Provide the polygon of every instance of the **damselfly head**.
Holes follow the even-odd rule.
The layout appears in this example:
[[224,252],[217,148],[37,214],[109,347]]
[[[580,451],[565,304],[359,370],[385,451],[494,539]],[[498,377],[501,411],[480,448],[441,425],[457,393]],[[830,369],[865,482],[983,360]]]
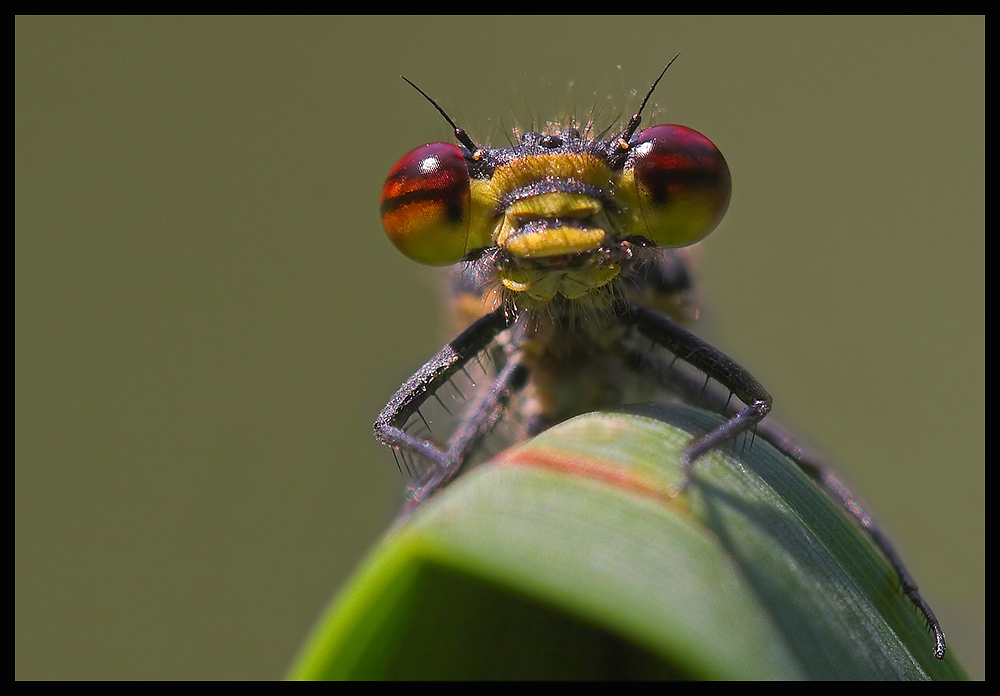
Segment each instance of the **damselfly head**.
[[606,138],[588,139],[575,126],[524,132],[510,147],[478,146],[432,99],[420,91],[453,126],[459,144],[432,143],[416,148],[397,162],[386,179],[381,196],[382,225],[393,244],[409,258],[428,265],[446,265],[488,257],[497,283],[510,295],[524,297],[526,307],[556,299],[575,300],[606,292],[628,267],[636,247],[684,247],[700,241],[719,224],[728,206],[732,186],[728,166],[720,151],[707,137],[682,125],[655,125],[638,132],[642,112],[652,92],[652,87],[622,131]]

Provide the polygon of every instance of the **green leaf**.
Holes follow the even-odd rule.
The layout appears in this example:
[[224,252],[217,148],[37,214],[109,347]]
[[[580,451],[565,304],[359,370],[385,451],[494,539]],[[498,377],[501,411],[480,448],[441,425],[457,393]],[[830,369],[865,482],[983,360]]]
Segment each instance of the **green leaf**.
[[943,662],[932,658],[932,640],[920,616],[901,592],[893,570],[855,524],[789,460],[759,439],[743,453],[743,441],[698,460],[692,487],[682,493],[678,456],[692,436],[718,424],[717,417],[678,404],[587,415],[570,420],[458,478],[379,545],[317,626],[290,675],[298,679],[468,678],[922,679],[967,678],[951,652]]

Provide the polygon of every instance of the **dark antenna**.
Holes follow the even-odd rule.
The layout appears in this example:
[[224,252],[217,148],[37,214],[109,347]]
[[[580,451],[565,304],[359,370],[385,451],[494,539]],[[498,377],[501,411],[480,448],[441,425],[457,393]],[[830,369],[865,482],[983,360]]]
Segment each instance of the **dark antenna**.
[[475,155],[479,148],[463,129],[457,126],[451,117],[445,112],[441,106],[414,83],[404,76],[400,77],[416,90],[428,101],[433,105],[436,110],[440,113],[453,129],[456,139],[469,150],[470,154]]
[[678,52],[668,63],[663,69],[651,86],[644,97],[636,113],[632,116],[624,130],[619,138],[620,142],[624,143],[626,148],[629,140],[638,128],[641,122],[641,114],[656,87],[668,69],[680,54]]

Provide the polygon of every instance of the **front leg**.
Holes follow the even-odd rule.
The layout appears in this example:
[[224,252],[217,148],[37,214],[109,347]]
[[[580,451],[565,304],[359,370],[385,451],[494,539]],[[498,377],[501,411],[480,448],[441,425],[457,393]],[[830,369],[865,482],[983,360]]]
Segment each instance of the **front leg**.
[[[469,362],[513,324],[512,317],[501,307],[476,321],[440,351],[401,386],[379,415],[374,425],[375,438],[403,456],[414,455],[430,465],[410,486],[407,510],[413,509],[454,476],[475,446],[485,437],[500,418],[512,388],[524,382],[524,369],[516,353],[508,352],[506,364],[490,388],[465,413],[444,447],[430,440],[414,436],[403,429],[413,414],[420,415],[420,407]],[[522,321],[514,331],[524,331]]]
[[519,354],[511,356],[491,386],[479,397],[462,417],[460,423],[449,439],[447,451],[443,451],[443,461],[437,462],[411,484],[408,490],[404,515],[408,514],[451,480],[458,472],[478,445],[488,436],[505,411],[511,394],[523,386],[527,372]]
[[[779,426],[771,422],[760,423],[767,411],[756,418],[757,411],[752,404],[737,413],[719,428],[692,442],[681,456],[688,478],[691,465],[696,458],[753,425],[756,435],[770,444],[791,460],[846,512],[857,522],[886,558],[896,573],[901,590],[924,618],[933,635],[933,655],[942,660],[946,652],[945,635],[933,611],[919,592],[916,584],[889,539],[862,506],[857,498],[825,465],[817,455],[809,451]],[[716,380],[747,404],[762,399],[770,408],[770,397],[749,373],[718,351],[664,317],[642,309],[636,326],[641,333]],[[722,402],[718,394],[706,391],[706,384],[683,372],[674,370],[672,364],[647,355],[634,348],[625,347],[624,359],[637,370],[651,372],[661,384],[677,392],[688,402],[718,411]],[[728,414],[728,400],[721,410],[724,416]],[[716,366],[712,373],[705,365]]]
[[750,373],[726,355],[667,317],[630,303],[621,319],[633,324],[640,333],[666,349],[710,378],[718,382],[741,400],[745,406],[721,426],[693,440],[680,456],[685,475],[684,488],[690,484],[694,464],[697,459],[713,449],[731,440],[741,433],[753,428],[764,419],[771,409],[772,397]]

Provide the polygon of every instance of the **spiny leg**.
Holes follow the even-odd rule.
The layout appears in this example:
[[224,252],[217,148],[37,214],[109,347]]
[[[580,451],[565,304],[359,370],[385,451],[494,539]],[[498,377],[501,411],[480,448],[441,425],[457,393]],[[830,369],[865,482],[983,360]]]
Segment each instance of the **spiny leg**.
[[438,398],[437,391],[444,384],[473,356],[481,351],[512,323],[511,319],[501,308],[480,318],[442,349],[402,385],[385,406],[374,424],[374,437],[387,446],[421,456],[430,461],[442,463],[446,460],[445,452],[430,441],[412,436],[403,429],[404,425],[430,397]]
[[[454,476],[471,451],[490,431],[501,416],[512,389],[524,382],[524,369],[512,347],[507,352],[507,362],[489,390],[479,397],[466,412],[444,448],[433,441],[416,436],[404,430],[406,423],[415,414],[423,420],[420,408],[431,397],[439,399],[436,392],[513,323],[513,317],[501,307],[475,322],[441,350],[402,385],[377,418],[374,428],[376,438],[402,455],[415,455],[429,464],[427,471],[416,480],[411,487],[406,512],[411,511]],[[510,344],[515,347],[519,342],[517,338],[524,330],[525,321],[521,321]]]
[[[640,333],[671,352],[709,378],[716,380],[738,397],[746,405],[721,426],[693,440],[681,455],[681,463],[686,477],[682,487],[687,488],[690,484],[694,464],[698,458],[760,423],[770,411],[772,400],[771,396],[751,374],[726,355],[667,317],[630,303],[618,313],[625,323],[633,324]],[[697,390],[698,398],[702,397],[704,390],[704,385]]]
[[856,497],[827,467],[818,456],[797,442],[795,438],[774,423],[767,422],[760,425],[756,434],[794,461],[801,470],[819,485],[826,495],[839,504],[847,513],[853,517],[890,563],[897,575],[903,592],[924,618],[934,637],[933,655],[938,659],[943,659],[947,649],[943,630],[932,609],[920,594],[917,585],[902,561],[889,539],[860,503]]
[[[734,395],[730,390],[706,388],[706,376],[697,371],[678,367],[679,358],[668,351],[661,353],[636,345],[626,338],[616,343],[612,348],[628,368],[640,375],[648,375],[659,385],[669,392],[681,398],[684,403],[727,417],[740,412],[731,405]],[[658,344],[653,343],[654,350]]]
[[[753,434],[769,443],[792,461],[855,520],[887,559],[897,575],[900,586],[904,594],[923,616],[934,637],[933,655],[942,660],[946,651],[945,635],[931,608],[919,593],[917,586],[889,539],[865,510],[855,496],[825,465],[819,456],[807,449],[783,429],[769,420],[755,424]],[[697,376],[674,368],[678,355],[669,360],[636,346],[623,344],[619,347],[623,358],[634,370],[652,373],[659,382],[677,393],[690,403],[718,412],[722,395],[705,394],[704,381]],[[724,416],[729,409],[729,401],[734,393],[742,399],[738,391],[720,380],[724,388],[733,389],[721,410]]]
[[472,452],[490,433],[502,416],[512,394],[524,385],[527,370],[522,363],[519,354],[511,356],[489,389],[480,396],[461,420],[456,430],[449,439],[448,448],[445,453],[446,461],[442,464],[435,463],[425,474],[413,482],[408,490],[408,499],[403,514],[407,515],[454,477]]

